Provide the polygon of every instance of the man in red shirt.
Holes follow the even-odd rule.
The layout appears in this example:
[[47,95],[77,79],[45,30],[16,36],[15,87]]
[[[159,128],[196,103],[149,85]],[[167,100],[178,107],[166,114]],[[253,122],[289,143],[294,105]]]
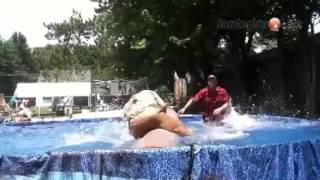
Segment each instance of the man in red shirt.
[[226,90],[224,88],[217,86],[218,81],[216,77],[213,75],[209,75],[208,78],[208,87],[206,87],[197,92],[195,96],[189,100],[185,106],[178,113],[183,114],[188,107],[194,103],[200,102],[204,102],[205,107],[203,111],[204,119],[205,122],[214,121],[219,121],[223,119],[226,114],[230,111],[231,107],[230,99],[228,94]]

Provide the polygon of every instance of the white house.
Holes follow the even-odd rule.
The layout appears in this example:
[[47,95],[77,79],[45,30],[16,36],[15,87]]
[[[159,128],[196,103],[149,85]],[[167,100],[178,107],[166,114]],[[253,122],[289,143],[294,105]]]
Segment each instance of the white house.
[[67,96],[80,97],[87,97],[88,99],[88,105],[91,91],[91,83],[89,82],[40,82],[38,83],[18,83],[15,92],[15,96],[18,98],[35,98],[36,106],[51,106],[53,101],[54,96],[55,97],[63,97]]

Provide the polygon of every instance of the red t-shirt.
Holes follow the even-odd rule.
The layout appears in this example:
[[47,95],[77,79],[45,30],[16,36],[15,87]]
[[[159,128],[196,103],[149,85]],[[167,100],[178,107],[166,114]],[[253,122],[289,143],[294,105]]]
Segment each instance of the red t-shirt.
[[209,90],[209,88],[208,87],[204,88],[197,92],[193,98],[192,98],[194,102],[198,102],[202,101],[204,103],[205,107],[204,112],[203,112],[205,117],[207,117],[211,116],[214,109],[221,107],[221,106],[229,101],[229,96],[227,92],[224,88],[218,86],[214,89],[216,90]]

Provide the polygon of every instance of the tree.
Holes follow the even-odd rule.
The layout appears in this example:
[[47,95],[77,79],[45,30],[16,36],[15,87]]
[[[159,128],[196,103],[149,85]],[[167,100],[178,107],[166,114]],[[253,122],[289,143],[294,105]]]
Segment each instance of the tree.
[[114,65],[119,72],[125,77],[139,77],[148,76],[151,81],[156,82],[153,84],[167,84],[167,80],[173,78],[172,74],[175,70],[181,73],[192,71],[196,74],[198,68],[207,72],[211,71],[213,66],[221,62],[217,61],[220,55],[215,49],[219,41],[218,35],[209,18],[211,13],[212,4],[208,1],[195,3],[191,1],[150,1],[146,2],[138,1],[99,1],[100,8],[97,11],[97,20],[98,46],[110,50],[110,55],[114,61]]
[[90,40],[94,40],[95,35],[94,20],[90,19],[84,20],[81,15],[81,13],[74,10],[70,18],[60,23],[55,22],[55,23],[44,24],[44,26],[48,29],[48,33],[44,36],[49,40],[57,40],[59,44],[68,45],[86,45],[90,44]]
[[108,62],[108,53],[103,49],[99,48],[94,44],[96,37],[96,31],[95,16],[91,19],[84,20],[79,12],[74,10],[70,18],[60,23],[58,22],[48,24],[44,24],[48,31],[46,38],[50,40],[57,40],[59,45],[55,46],[48,46],[45,48],[38,49],[34,54],[37,61],[42,61],[39,59],[43,58],[47,60],[43,60],[44,64],[38,68],[40,70],[41,68],[48,69],[56,68],[63,69],[75,69],[82,70],[80,69],[90,70],[94,72],[95,78],[114,78],[112,67]]
[[320,1],[316,0],[310,0],[306,1],[300,0],[288,1],[290,0],[281,1],[277,1],[273,0],[269,1],[270,5],[268,11],[277,17],[281,19],[282,23],[282,27],[278,33],[268,33],[263,35],[263,38],[276,38],[277,40],[278,47],[285,56],[286,63],[290,64],[292,60],[292,55],[298,50],[301,57],[303,71],[301,73],[302,76],[304,76],[305,97],[305,101],[304,108],[307,115],[308,113],[311,117],[315,115],[316,109],[316,99],[317,95],[316,90],[316,81],[317,67],[316,65],[314,43],[312,36],[314,36],[314,20],[316,16],[318,16],[320,9]]
[[22,59],[20,58],[18,54],[18,49],[17,51],[16,47],[13,42],[9,41],[0,41],[0,72],[5,73],[11,73],[15,71],[18,67],[18,65],[22,63]]
[[[49,31],[46,35],[48,39],[58,40],[60,47],[55,49],[66,53],[64,58],[62,53],[58,59],[72,67],[90,68],[105,77],[102,73],[105,69],[111,71],[108,76],[134,79],[147,76],[152,85],[167,85],[172,83],[172,73],[177,70],[180,75],[189,72],[196,78],[214,71],[215,66],[221,66],[230,71],[234,74],[234,82],[238,84],[238,89],[246,89],[246,83],[242,76],[243,72],[243,66],[254,52],[253,48],[261,46],[273,46],[282,50],[288,60],[290,56],[292,44],[310,37],[308,30],[313,27],[312,18],[319,13],[319,0],[310,0],[278,1],[274,0],[256,1],[249,0],[237,1],[232,0],[176,1],[169,0],[159,1],[151,0],[147,1],[131,0],[118,1],[114,0],[92,0],[100,6],[96,10],[96,16],[88,20],[83,20],[80,13],[74,11],[72,15],[67,21],[45,25]],[[219,20],[244,21],[263,20],[263,27],[225,28],[218,28]],[[279,32],[271,32],[267,27],[267,21],[273,17],[279,17],[283,25]],[[314,59],[310,52],[305,61],[307,67],[312,67],[313,77],[310,86],[314,93],[315,81]],[[301,28],[295,28],[289,25],[301,21]],[[94,39],[95,44],[90,44],[88,39]],[[308,100],[307,104],[315,104]],[[59,66],[60,61],[55,66]]]
[[31,58],[31,54],[29,46],[28,46],[26,37],[21,33],[19,32],[14,32],[11,37],[10,40],[15,46],[21,59],[21,65],[25,66],[26,69],[30,71],[30,70],[32,71],[33,70],[31,65],[30,64]]
[[15,88],[15,84],[19,78],[19,80],[24,80],[28,78],[27,76],[30,75],[31,66],[30,61],[30,50],[27,44],[27,40],[23,34],[17,32],[13,33],[12,37],[7,41],[0,39],[0,78],[1,82],[0,87],[0,91],[7,94],[11,94]]

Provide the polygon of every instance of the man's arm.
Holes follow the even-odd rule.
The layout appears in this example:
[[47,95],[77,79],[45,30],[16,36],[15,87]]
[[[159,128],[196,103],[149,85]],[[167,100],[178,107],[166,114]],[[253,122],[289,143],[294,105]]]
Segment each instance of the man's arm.
[[179,114],[184,114],[185,110],[190,106],[193,104],[193,99],[191,98],[183,108],[178,111]]
[[206,94],[204,89],[203,89],[199,91],[195,94],[195,96],[190,99],[184,107],[180,110],[179,111],[178,113],[181,114],[183,114],[187,108],[191,106],[194,102],[198,102],[202,100],[205,96]]
[[229,101],[225,103],[220,107],[215,109],[214,108],[212,115],[215,116],[219,115],[223,113],[227,110],[227,107],[228,109],[230,105],[231,105]]

